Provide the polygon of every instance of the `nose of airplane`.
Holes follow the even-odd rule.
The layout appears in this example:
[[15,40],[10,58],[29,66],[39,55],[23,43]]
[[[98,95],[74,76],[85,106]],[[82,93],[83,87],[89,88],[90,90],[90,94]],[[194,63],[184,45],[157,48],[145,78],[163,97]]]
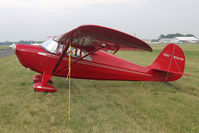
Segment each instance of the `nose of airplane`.
[[27,46],[29,45],[21,44],[18,44],[14,45],[11,47],[14,51],[15,49],[15,54],[17,55],[18,59],[20,58],[24,58],[24,56],[27,56],[27,51],[29,51],[28,47]]
[[21,44],[15,44],[17,45],[13,45],[12,48],[13,49],[15,49],[15,53],[19,61],[23,66],[28,67],[29,61],[30,63],[29,58],[29,54],[26,52],[29,50],[27,46],[29,45]]

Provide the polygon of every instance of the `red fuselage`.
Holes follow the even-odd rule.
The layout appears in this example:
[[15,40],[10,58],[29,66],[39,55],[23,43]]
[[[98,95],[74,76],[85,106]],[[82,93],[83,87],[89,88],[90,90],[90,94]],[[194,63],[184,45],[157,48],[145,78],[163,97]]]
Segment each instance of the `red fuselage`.
[[[83,59],[71,65],[71,77],[74,78],[86,79],[105,80],[117,80],[140,81],[163,81],[165,78],[165,74],[167,73],[162,72],[158,72],[151,69],[150,66],[146,67],[137,65],[125,60],[108,53],[101,50],[99,50],[90,56],[92,60]],[[45,50],[40,46],[38,46],[18,44],[16,47],[16,54],[20,62],[23,66],[39,73],[44,74],[42,73],[52,74],[53,69],[57,63],[60,56],[60,54],[54,54],[50,53]],[[67,65],[68,63],[68,57],[69,56],[65,55],[58,68],[59,69]],[[56,76],[66,77],[68,72],[68,68],[54,74]],[[72,57],[72,61],[78,58],[76,58],[76,57]]]

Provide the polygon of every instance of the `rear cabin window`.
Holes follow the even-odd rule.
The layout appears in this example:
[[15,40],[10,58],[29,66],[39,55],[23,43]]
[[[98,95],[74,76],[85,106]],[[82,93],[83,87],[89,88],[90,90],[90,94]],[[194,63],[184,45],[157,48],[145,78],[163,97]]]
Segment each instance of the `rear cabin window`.
[[[86,55],[87,53],[88,55],[88,52],[84,50],[78,49],[80,48],[71,47],[71,56],[73,57],[77,57],[78,58]],[[92,61],[91,56],[89,55],[85,57],[82,59],[90,60],[88,61]],[[69,48],[67,51],[67,55],[69,55]]]

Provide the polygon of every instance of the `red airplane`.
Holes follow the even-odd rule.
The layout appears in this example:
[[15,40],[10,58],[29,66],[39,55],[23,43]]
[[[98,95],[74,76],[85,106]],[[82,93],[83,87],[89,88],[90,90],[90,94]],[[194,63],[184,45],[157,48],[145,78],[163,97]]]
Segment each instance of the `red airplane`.
[[[62,35],[62,36],[50,39],[45,42],[40,46],[17,44],[15,52],[20,62],[23,66],[41,74],[35,75],[33,79],[35,83],[33,86],[34,90],[41,92],[54,92],[58,89],[49,84],[53,82],[49,79],[53,76],[67,77],[68,71],[71,63],[71,69],[70,73],[72,78],[86,79],[105,80],[115,80],[138,81],[174,81],[182,77],[184,71],[185,63],[185,59],[184,54],[182,50],[178,45],[174,44],[168,44],[156,59],[152,65],[148,66],[140,66],[115,56],[105,51],[111,50],[115,53],[119,50],[141,50],[148,51],[152,52],[152,48],[147,44],[143,41],[137,38],[122,32],[112,29],[100,26],[94,25],[83,25],[73,30]],[[70,56],[71,58],[70,64],[69,62]]]

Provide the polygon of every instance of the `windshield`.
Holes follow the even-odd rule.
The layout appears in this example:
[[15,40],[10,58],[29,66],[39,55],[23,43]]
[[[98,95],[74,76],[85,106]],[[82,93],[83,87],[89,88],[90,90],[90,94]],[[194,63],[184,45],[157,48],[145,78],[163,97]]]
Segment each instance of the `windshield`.
[[42,47],[44,48],[51,53],[54,53],[55,55],[57,48],[58,44],[59,43],[53,40],[54,39],[50,39],[42,43]]

